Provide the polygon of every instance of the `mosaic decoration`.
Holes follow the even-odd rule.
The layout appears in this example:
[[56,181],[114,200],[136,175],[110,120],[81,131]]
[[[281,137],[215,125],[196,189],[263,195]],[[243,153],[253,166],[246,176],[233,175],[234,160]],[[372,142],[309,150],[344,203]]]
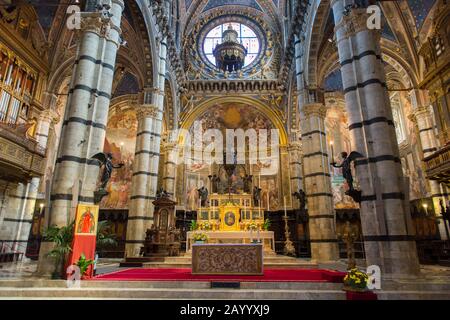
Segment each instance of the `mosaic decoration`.
[[205,5],[204,11],[206,11],[220,6],[231,5],[235,5],[248,6],[258,10],[263,11],[262,10],[258,3],[254,0],[210,0],[206,6]]
[[432,8],[435,2],[435,0],[408,0],[408,3],[415,19],[416,26],[419,30],[428,15],[428,14]]

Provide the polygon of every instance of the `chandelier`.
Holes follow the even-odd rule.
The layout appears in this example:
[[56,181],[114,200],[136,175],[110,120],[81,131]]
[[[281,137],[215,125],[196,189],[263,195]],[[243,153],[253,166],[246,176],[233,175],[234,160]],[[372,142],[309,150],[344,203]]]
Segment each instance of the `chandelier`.
[[234,30],[231,24],[230,24],[227,30],[223,32],[222,39],[222,43],[217,45],[213,51],[214,56],[216,61],[216,67],[226,72],[238,71],[242,69],[244,65],[246,54],[247,56],[247,50],[238,40],[238,32]]

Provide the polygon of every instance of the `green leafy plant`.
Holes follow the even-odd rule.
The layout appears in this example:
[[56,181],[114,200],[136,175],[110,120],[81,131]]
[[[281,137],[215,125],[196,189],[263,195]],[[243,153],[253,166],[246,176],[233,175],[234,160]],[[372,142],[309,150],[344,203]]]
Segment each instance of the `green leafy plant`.
[[82,253],[77,263],[76,264],[80,269],[80,273],[83,277],[85,275],[89,267],[89,266],[94,264],[94,260],[90,260],[86,259],[85,255]]
[[368,280],[368,275],[365,273],[355,268],[349,270],[343,281],[344,282],[344,286],[349,290],[351,290],[362,291],[366,289]]
[[264,221],[263,228],[265,231],[268,231],[271,225],[271,221],[268,219],[267,219]]
[[198,225],[196,220],[191,220],[190,225],[190,231],[194,231],[198,229]]
[[56,226],[51,226],[44,231],[43,235],[44,241],[49,241],[54,243],[53,249],[46,256],[53,258],[55,262],[55,269],[52,275],[53,278],[61,278],[64,274],[63,270],[64,264],[68,254],[72,251],[71,245],[72,243],[75,223],[73,220],[69,225],[60,227]]
[[97,226],[96,249],[100,252],[102,252],[105,248],[110,247],[114,247],[118,245],[115,234],[111,233],[111,224],[109,221],[103,220],[105,221],[99,221],[97,225]]
[[207,241],[208,239],[208,235],[205,233],[200,231],[193,233],[193,240],[197,242],[198,241]]

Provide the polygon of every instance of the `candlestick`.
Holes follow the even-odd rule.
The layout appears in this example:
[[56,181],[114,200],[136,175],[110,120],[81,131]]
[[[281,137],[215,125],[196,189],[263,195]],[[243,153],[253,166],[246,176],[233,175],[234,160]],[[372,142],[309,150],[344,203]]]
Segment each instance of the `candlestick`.
[[334,154],[333,141],[330,141],[331,151],[331,162],[334,163]]
[[270,202],[269,191],[267,191],[267,211],[270,211]]
[[287,213],[286,202],[286,196],[284,196],[284,216],[287,217]]

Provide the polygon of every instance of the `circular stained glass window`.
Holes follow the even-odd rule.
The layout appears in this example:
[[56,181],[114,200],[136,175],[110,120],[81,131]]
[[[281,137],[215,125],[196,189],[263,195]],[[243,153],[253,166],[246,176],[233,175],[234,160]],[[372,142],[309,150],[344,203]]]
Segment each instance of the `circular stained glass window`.
[[238,34],[238,40],[247,50],[247,55],[245,59],[244,67],[250,65],[258,56],[260,52],[260,43],[259,39],[254,31],[249,27],[241,23],[233,22],[230,23],[228,22],[215,27],[209,31],[204,39],[203,46],[203,50],[205,55],[209,62],[211,62],[214,66],[216,63],[215,58],[213,54],[213,50],[217,45],[222,43],[222,35],[228,28],[231,25]]

